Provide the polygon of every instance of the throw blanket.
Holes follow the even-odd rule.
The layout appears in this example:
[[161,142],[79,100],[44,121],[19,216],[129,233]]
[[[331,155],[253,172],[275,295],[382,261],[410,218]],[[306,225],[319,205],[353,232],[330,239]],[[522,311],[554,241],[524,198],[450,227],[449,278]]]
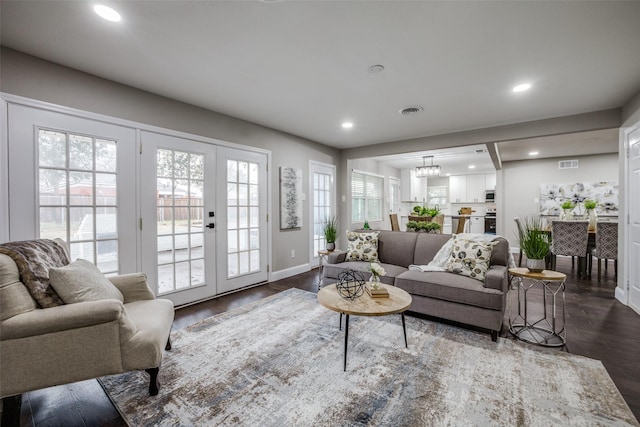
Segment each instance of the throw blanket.
[[40,239],[35,240],[12,242],[0,244],[0,252],[12,258],[18,268],[21,280],[28,289],[31,295],[42,309],[65,304],[49,284],[49,269],[53,267],[60,267],[69,264],[69,259],[63,247],[53,240]]
[[[435,271],[446,271],[445,266],[451,254],[454,237],[458,237],[483,242],[490,242],[501,236],[489,234],[467,233],[462,233],[458,234],[454,234],[441,248],[427,265],[409,265],[408,270],[415,270],[424,272]],[[515,262],[511,253],[509,253],[509,267],[515,267]]]

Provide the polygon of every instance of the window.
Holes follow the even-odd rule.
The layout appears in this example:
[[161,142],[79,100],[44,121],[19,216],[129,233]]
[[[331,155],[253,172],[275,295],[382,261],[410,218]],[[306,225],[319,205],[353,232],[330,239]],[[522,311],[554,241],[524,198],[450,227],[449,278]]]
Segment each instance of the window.
[[118,272],[117,194],[116,175],[117,144],[114,140],[53,130],[38,129],[39,223],[39,237],[49,239],[60,238],[69,243],[71,259],[83,258],[91,261],[105,274]]
[[447,186],[435,186],[433,187],[428,187],[427,200],[427,206],[432,208],[437,205],[441,208],[447,204]]
[[400,180],[391,176],[389,179],[390,185],[390,212],[395,213],[399,212],[400,202]]
[[313,210],[314,244],[313,253],[326,249],[326,242],[323,230],[323,226],[327,219],[331,216],[332,208],[331,204],[332,180],[331,174],[319,172],[314,172],[313,175]]
[[382,207],[383,177],[355,171],[352,174],[352,222],[377,221],[382,220]]

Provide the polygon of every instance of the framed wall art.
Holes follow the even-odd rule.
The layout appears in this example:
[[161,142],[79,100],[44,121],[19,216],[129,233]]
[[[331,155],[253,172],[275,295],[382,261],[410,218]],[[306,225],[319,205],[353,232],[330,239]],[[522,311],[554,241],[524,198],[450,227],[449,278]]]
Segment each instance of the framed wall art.
[[280,229],[284,230],[289,229],[298,229],[302,227],[302,205],[301,201],[302,183],[302,170],[289,167],[280,167],[280,214],[281,220]]

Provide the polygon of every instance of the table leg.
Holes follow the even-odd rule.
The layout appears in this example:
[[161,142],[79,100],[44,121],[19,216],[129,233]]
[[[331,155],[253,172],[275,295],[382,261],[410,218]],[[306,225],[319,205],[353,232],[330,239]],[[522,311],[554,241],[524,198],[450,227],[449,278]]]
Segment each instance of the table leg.
[[339,329],[341,332],[342,322],[343,313],[340,313],[339,322]]
[[344,357],[344,371],[346,371],[347,359],[348,338],[349,322],[349,314],[346,314],[345,327],[345,338]]
[[405,344],[405,348],[408,348],[407,338],[406,329],[405,317],[404,313],[401,313],[402,322],[404,335]]

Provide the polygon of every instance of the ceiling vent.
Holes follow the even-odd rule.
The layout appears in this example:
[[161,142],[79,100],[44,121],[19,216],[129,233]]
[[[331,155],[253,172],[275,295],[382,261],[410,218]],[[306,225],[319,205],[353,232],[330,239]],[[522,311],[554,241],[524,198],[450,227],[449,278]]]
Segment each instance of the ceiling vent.
[[578,160],[562,160],[558,162],[558,168],[561,169],[571,169],[578,168]]
[[401,109],[399,112],[402,115],[412,115],[417,114],[423,111],[425,109],[421,106],[412,106]]

